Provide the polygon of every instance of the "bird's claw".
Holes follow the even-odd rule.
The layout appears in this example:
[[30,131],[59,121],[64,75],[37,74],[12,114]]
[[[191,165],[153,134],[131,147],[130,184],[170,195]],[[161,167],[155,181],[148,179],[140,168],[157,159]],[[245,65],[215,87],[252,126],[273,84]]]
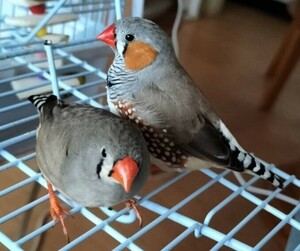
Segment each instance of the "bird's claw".
[[53,205],[50,201],[51,206],[50,210],[51,216],[54,222],[54,225],[60,222],[61,222],[63,230],[63,232],[67,239],[68,244],[70,241],[67,229],[64,220],[64,218],[67,214],[68,216],[71,215],[58,204],[54,206]]
[[141,228],[143,224],[143,221],[141,216],[137,208],[137,204],[138,200],[134,198],[132,198],[130,199],[126,201],[125,200],[126,207],[127,207],[134,210],[137,218],[139,222],[139,227]]
[[47,184],[48,188],[50,205],[50,210],[51,216],[54,222],[54,224],[61,222],[63,230],[63,232],[66,237],[68,244],[70,241],[70,240],[66,226],[64,220],[65,216],[70,216],[70,213],[62,208],[59,203],[57,198],[53,190],[52,184],[48,182]]

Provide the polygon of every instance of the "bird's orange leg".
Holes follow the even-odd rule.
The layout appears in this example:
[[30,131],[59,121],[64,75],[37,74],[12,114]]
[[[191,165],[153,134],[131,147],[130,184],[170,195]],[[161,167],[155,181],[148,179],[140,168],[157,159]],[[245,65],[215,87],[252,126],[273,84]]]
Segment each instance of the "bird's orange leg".
[[50,210],[51,216],[55,223],[59,222],[60,221],[62,225],[63,229],[63,233],[64,233],[66,237],[68,242],[70,241],[66,226],[65,225],[64,220],[64,216],[66,215],[70,215],[67,211],[62,208],[59,203],[58,200],[57,196],[56,196],[51,183],[47,181],[48,192],[49,194]]
[[137,218],[139,221],[139,227],[141,228],[143,224],[142,218],[137,208],[137,199],[133,198],[130,199],[126,201],[125,202],[126,207],[127,207],[134,210]]

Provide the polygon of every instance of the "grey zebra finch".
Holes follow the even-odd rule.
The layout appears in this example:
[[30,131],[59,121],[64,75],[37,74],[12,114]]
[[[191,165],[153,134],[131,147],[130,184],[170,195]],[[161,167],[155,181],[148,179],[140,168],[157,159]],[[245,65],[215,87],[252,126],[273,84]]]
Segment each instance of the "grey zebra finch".
[[276,187],[283,188],[283,179],[271,171],[257,158],[243,149],[213,109],[209,102],[177,60],[170,40],[166,33],[156,24],[148,20],[132,17],[127,17],[119,20],[101,33],[97,38],[111,47],[115,54],[114,60],[108,71],[107,82],[107,90],[109,106],[112,112],[135,122],[141,129],[148,145],[152,163],[164,170],[175,170],[180,171],[184,168],[197,169],[207,167],[216,167],[227,168],[239,172],[246,172],[260,177],[270,182]]
[[141,224],[141,219],[135,205],[134,195],[138,193],[145,183],[149,175],[150,159],[146,143],[140,130],[129,121],[121,118],[107,111],[86,105],[68,104],[58,100],[56,96],[33,95],[28,98],[38,109],[40,117],[40,123],[37,130],[36,157],[39,168],[47,180],[50,199],[50,207],[52,218],[56,221],[62,221],[64,233],[68,237],[67,230],[63,221],[64,215],[68,214],[59,204],[52,187],[52,183],[58,191],[71,200],[83,206],[90,207],[110,207],[122,202],[133,208],[136,212]]

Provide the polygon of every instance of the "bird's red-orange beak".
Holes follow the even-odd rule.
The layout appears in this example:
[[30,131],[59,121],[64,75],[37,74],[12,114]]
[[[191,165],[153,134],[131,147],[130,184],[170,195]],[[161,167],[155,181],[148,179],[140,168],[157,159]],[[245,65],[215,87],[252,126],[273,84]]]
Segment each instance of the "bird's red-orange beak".
[[114,48],[116,47],[115,42],[116,42],[115,37],[115,25],[113,24],[108,27],[101,33],[97,36],[97,39],[105,43],[111,47]]
[[134,180],[139,170],[137,163],[129,156],[128,156],[121,160],[120,160],[114,165],[112,177],[120,183],[123,187],[126,193],[130,191],[132,183]]

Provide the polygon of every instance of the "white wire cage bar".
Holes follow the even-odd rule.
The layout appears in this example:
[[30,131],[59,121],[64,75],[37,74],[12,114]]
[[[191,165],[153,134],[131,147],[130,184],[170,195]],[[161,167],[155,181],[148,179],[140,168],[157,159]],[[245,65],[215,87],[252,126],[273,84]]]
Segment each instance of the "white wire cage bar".
[[[1,28],[0,40],[3,47],[1,47],[1,58],[11,57],[19,55],[43,51],[40,41],[50,38],[59,41],[56,46],[65,47],[72,47],[73,50],[76,45],[82,47],[88,43],[90,47],[91,42],[95,42],[95,37],[102,29],[115,20],[116,15],[120,15],[121,11],[124,7],[124,1],[117,1],[103,0],[86,1],[76,0],[72,0],[46,1],[46,11],[44,15],[33,15],[26,7],[16,5],[14,0],[10,5],[10,0],[3,6],[5,1],[1,1],[1,9],[0,30]],[[46,34],[37,37],[38,32],[46,26]],[[28,17],[41,17],[35,21]],[[54,20],[60,14],[59,21]]]
[[[1,53],[0,70],[0,195],[0,242],[3,247],[10,250],[28,250],[38,246],[41,239],[46,239],[53,226],[53,222],[48,218],[44,218],[40,210],[36,217],[31,216],[41,207],[47,208],[48,197],[45,180],[35,165],[35,131],[38,119],[37,111],[26,99],[27,94],[41,90],[51,92],[51,85],[57,81],[61,97],[69,102],[86,103],[97,107],[106,108],[105,95],[105,69],[108,55],[100,43],[95,42],[96,35],[116,18],[121,16],[125,1],[61,1],[51,1],[46,5],[48,13],[76,13],[77,19],[57,26],[49,27],[49,32],[67,33],[70,40],[55,44],[49,48],[54,56],[47,59],[41,39],[36,37],[37,32],[49,21],[47,15],[46,22],[36,28],[13,27],[4,22],[7,16],[31,15],[26,8],[7,3],[0,0],[0,49]],[[89,209],[75,204],[57,193],[59,198],[76,219],[67,219],[67,224],[78,221],[85,222],[84,230],[74,237],[69,244],[64,242],[56,249],[63,250],[75,249],[91,243],[93,237],[108,239],[107,249],[122,250],[143,250],[151,248],[155,243],[151,236],[163,235],[163,244],[157,248],[163,250],[180,249],[192,242],[195,249],[199,248],[205,240],[210,240],[210,250],[219,250],[225,247],[234,250],[256,250],[267,249],[282,231],[300,231],[299,218],[294,218],[300,210],[299,198],[289,198],[289,189],[300,191],[300,180],[280,170],[274,166],[268,166],[277,174],[285,179],[287,188],[282,191],[278,189],[267,190],[258,188],[259,182],[256,176],[245,181],[241,176],[234,177],[231,171],[223,171],[207,169],[193,172],[185,172],[156,184],[136,197],[140,199],[141,214],[146,215],[144,228],[139,229],[135,221],[135,214],[120,206],[113,210],[105,208],[97,209]],[[272,219],[274,223],[266,227],[263,234],[256,237],[255,241],[249,241],[247,234],[254,226],[252,220],[266,217]],[[233,211],[243,204],[248,206],[242,209],[245,216],[238,218],[226,218],[233,216],[227,211]],[[192,207],[197,200],[209,205],[210,210],[203,212],[201,208]],[[216,200],[212,195],[220,190],[225,191],[223,198]],[[225,229],[216,224],[220,218],[229,221]],[[185,189],[184,197],[176,196],[176,189]],[[300,249],[300,241],[293,238],[294,248]],[[25,85],[26,80],[34,81],[35,85]],[[172,198],[172,203],[163,201],[166,196]],[[195,181],[186,185],[191,178]],[[284,207],[277,201],[284,201]],[[24,86],[13,85],[21,82]],[[100,59],[95,62],[95,55]],[[40,218],[45,220],[36,223]],[[8,205],[7,201],[14,203]]]

